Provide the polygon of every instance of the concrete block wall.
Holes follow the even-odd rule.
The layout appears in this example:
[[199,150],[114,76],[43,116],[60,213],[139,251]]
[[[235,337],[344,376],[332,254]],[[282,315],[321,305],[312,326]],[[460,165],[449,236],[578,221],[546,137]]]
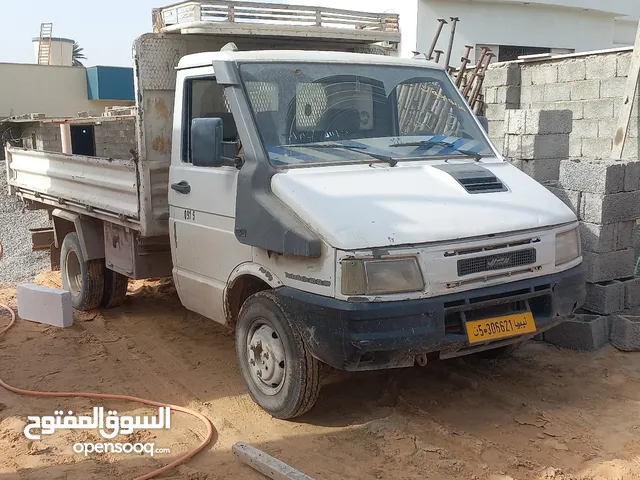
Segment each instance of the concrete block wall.
[[[618,49],[591,55],[567,56],[530,62],[518,61],[493,65],[488,71],[484,86],[486,103],[485,114],[489,122],[489,134],[499,149],[503,152],[504,112],[513,109],[548,110],[571,110],[573,114],[573,129],[570,135],[570,157],[608,158],[612,148],[630,65],[631,49]],[[638,139],[640,135],[638,100],[636,95],[627,142],[622,157],[626,159],[640,158]]]
[[587,298],[583,309],[602,315],[609,315],[626,309],[640,306],[639,279],[634,278],[635,258],[633,246],[634,234],[638,227],[637,221],[640,217],[640,161],[624,161],[579,158],[560,161],[559,181],[545,183],[548,189],[565,202],[579,217],[583,255],[587,270]]
[[569,157],[570,135],[572,131],[572,112],[568,110],[536,110],[510,109],[505,111],[504,132],[505,130],[503,153],[506,159],[532,177],[539,181],[551,181],[559,179],[560,162]]
[[96,155],[100,157],[126,159],[133,157],[129,150],[137,150],[135,123],[135,117],[129,118],[103,121],[101,125],[96,125],[95,130],[95,137]]
[[[96,156],[110,158],[130,159],[132,155],[129,150],[137,150],[135,123],[135,117],[129,118],[120,118],[112,120],[107,119],[95,125],[95,140]],[[35,149],[61,153],[62,149],[61,137],[59,124],[49,123],[41,123],[32,125],[24,129],[23,140],[25,147]]]

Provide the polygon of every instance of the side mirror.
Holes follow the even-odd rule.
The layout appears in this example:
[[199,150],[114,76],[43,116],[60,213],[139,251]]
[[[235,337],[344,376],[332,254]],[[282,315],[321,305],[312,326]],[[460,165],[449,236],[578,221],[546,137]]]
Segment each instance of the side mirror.
[[223,127],[223,122],[221,118],[194,118],[191,124],[191,158],[193,166],[208,167],[219,167],[223,164],[222,155]]
[[489,127],[487,118],[483,116],[478,116],[477,118],[484,129],[486,133],[489,133]]

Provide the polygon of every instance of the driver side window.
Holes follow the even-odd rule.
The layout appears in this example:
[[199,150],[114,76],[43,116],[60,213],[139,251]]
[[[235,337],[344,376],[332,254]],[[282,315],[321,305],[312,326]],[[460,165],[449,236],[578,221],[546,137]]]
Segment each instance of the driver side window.
[[224,87],[217,83],[215,77],[203,77],[201,78],[193,78],[185,80],[185,113],[182,143],[182,162],[187,163],[192,163],[191,133],[191,127],[193,119],[202,118],[221,118],[223,126],[223,150],[222,154],[226,164],[233,165],[237,150],[238,135],[236,123],[230,111],[227,99],[224,92]]

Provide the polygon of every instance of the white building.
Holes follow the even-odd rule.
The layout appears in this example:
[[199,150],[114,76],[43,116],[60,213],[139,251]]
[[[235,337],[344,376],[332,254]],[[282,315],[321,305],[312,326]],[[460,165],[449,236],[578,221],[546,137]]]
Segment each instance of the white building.
[[[640,14],[640,0],[403,0],[303,0],[289,0],[289,3],[315,5],[356,10],[399,13],[403,41],[401,47],[401,56],[411,56],[413,51],[427,52],[432,42],[441,17],[449,21],[451,17],[459,17],[451,63],[458,65],[466,45],[472,45],[477,53],[484,46],[489,46],[501,61],[513,59],[520,55],[538,53],[570,53],[633,45]],[[450,26],[446,24],[436,48],[446,52],[449,40]]]

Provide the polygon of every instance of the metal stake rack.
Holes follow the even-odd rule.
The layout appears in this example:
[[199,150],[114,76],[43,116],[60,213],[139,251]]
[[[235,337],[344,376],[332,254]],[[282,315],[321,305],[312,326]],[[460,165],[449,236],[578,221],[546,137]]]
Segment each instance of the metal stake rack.
[[482,94],[482,87],[486,72],[492,59],[496,56],[489,48],[483,47],[476,65],[470,65],[473,46],[465,45],[465,52],[460,61],[460,66],[457,68],[450,65],[457,24],[461,20],[457,17],[451,17],[449,22],[445,19],[438,19],[439,24],[431,46],[426,54],[422,54],[419,52],[413,52],[417,56],[423,56],[427,59],[439,63],[442,56],[445,52],[441,50],[435,50],[445,25],[450,24],[451,26],[448,48],[445,55],[445,68],[447,72],[453,79],[456,84],[474,112],[478,114],[482,112],[484,104],[484,98]]

